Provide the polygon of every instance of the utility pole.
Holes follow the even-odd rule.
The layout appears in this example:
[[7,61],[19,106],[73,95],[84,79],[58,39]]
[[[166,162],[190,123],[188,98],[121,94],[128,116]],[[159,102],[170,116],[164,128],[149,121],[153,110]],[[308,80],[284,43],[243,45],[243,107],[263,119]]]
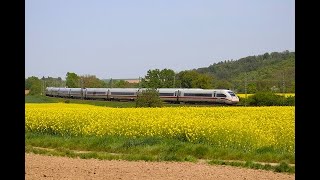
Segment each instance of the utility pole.
[[175,88],[176,75],[175,73],[174,75],[173,88]]
[[282,84],[283,86],[282,91],[283,89],[283,95],[285,92],[285,76],[283,71],[283,80]]
[[46,83],[44,79],[43,81],[43,95],[45,95],[46,85]]
[[245,105],[246,107],[247,95],[247,74],[245,71]]
[[82,76],[80,80],[81,90],[81,98],[83,101],[83,80]]
[[139,75],[139,89],[141,89],[141,77]]

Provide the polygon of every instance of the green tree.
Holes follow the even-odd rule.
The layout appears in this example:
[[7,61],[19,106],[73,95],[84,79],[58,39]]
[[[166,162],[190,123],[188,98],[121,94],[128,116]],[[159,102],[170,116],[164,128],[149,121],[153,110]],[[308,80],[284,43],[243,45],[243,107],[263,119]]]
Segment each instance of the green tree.
[[167,68],[164,69],[160,71],[160,75],[161,87],[164,88],[172,88],[174,86],[174,82],[175,72],[173,70],[169,69],[165,69]]
[[177,74],[177,82],[180,86],[182,88],[199,88],[208,89],[213,88],[213,84],[214,78],[211,76],[207,74],[203,74],[198,72],[194,70],[189,70],[185,71],[182,71]]
[[122,80],[118,80],[120,81],[116,81],[114,84],[114,88],[129,88],[130,87],[130,83],[126,81]]
[[138,93],[136,101],[136,107],[162,107],[163,105],[163,103],[159,96],[159,94],[157,90],[153,88],[149,88],[147,89],[142,91]]
[[141,81],[142,87],[149,88],[160,88],[161,86],[160,74],[160,70],[159,69],[156,69],[152,70],[148,70],[147,74],[144,79],[143,77]]
[[149,88],[172,88],[174,84],[174,81],[175,73],[173,70],[164,68],[166,69],[161,70],[157,69],[152,70],[148,70],[147,75],[146,74],[145,78],[142,78],[141,83],[142,87]]
[[83,87],[88,88],[102,88],[106,86],[105,82],[101,80],[94,75],[83,75],[85,76],[80,76],[80,79],[82,79],[83,85]]
[[38,77],[32,76],[30,77],[28,77],[25,82],[26,89],[29,89],[30,90],[29,94],[32,95],[37,95],[41,94],[41,93],[43,90],[42,82],[41,81]]
[[68,72],[67,71],[66,78],[66,86],[70,88],[76,88],[80,87],[80,78],[77,74],[70,72],[72,73]]
[[232,83],[228,82],[230,81],[224,80],[216,80],[214,83],[214,87],[218,89],[231,89],[232,85],[233,87]]
[[192,85],[194,88],[211,89],[213,88],[213,80],[212,76],[205,74],[201,74],[199,73],[197,77],[192,81]]

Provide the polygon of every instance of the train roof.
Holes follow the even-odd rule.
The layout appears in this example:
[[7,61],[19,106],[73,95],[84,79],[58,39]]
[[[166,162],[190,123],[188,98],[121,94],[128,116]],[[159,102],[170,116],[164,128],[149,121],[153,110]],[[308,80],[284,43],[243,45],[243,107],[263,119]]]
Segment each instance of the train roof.
[[70,91],[81,91],[81,88],[70,88]]
[[168,92],[172,92],[173,93],[179,89],[169,88],[160,88],[156,90],[158,90],[158,92],[163,93]]
[[[108,88],[86,88],[87,93],[88,91],[91,92],[89,91],[100,92],[104,92],[108,91]],[[80,87],[80,89],[81,89],[81,88]]]
[[137,92],[139,89],[140,88],[109,88],[110,92]]

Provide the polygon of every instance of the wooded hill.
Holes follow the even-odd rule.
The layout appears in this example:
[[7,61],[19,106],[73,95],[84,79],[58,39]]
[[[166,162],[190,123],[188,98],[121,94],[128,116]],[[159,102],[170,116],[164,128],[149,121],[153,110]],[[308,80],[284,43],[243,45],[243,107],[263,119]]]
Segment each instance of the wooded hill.
[[283,51],[285,52],[278,52],[266,53],[262,55],[252,56],[245,57],[238,60],[227,60],[218,62],[206,67],[195,69],[197,72],[202,73],[208,74],[214,77],[215,81],[215,88],[223,88],[228,87],[234,90],[239,93],[245,92],[245,90],[249,93],[254,93],[258,91],[268,91],[294,93],[295,91],[295,52]]

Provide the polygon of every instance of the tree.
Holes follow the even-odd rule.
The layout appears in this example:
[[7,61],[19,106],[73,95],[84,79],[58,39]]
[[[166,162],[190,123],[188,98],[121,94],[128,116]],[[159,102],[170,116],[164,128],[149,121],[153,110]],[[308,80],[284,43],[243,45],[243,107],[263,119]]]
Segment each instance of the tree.
[[186,71],[182,71],[177,74],[177,82],[181,87],[182,88],[198,88],[209,89],[213,88],[213,80],[214,82],[213,76],[211,76],[207,74],[202,74],[194,70],[188,71],[188,70]]
[[161,70],[157,69],[152,70],[148,70],[147,74],[141,81],[142,87],[149,88],[172,88],[174,84],[174,81],[175,73],[173,70],[164,68],[166,69]]
[[147,75],[146,74],[145,78],[142,78],[141,83],[142,83],[142,87],[149,88],[160,88],[161,86],[160,74],[160,70],[158,69],[154,69],[156,70],[148,70]]
[[80,79],[81,77],[83,83],[83,87],[88,88],[101,88],[105,87],[105,82],[101,80],[94,75],[83,75],[85,76],[80,76]]
[[149,88],[145,90],[142,90],[144,91],[138,93],[136,101],[136,107],[162,107],[163,105],[163,103],[159,96],[159,94],[157,90],[153,88]]
[[129,88],[130,87],[130,83],[126,81],[122,80],[115,82],[114,87],[117,88]]
[[199,73],[197,77],[192,81],[192,86],[196,88],[208,89],[212,89],[213,87],[213,80],[212,76],[210,76],[206,74],[201,74]]
[[229,81],[225,80],[216,80],[214,84],[214,87],[218,89],[231,89],[232,85]]
[[38,77],[32,76],[30,77],[28,77],[25,82],[25,88],[30,90],[29,94],[32,95],[36,95],[41,94],[41,93],[43,89],[42,83],[40,79]]
[[172,88],[174,85],[175,72],[173,70],[169,69],[165,69],[167,68],[164,69],[160,71],[160,75],[161,87],[164,88]]
[[66,86],[70,88],[76,88],[80,87],[80,78],[77,74],[73,73],[67,72],[66,77]]

